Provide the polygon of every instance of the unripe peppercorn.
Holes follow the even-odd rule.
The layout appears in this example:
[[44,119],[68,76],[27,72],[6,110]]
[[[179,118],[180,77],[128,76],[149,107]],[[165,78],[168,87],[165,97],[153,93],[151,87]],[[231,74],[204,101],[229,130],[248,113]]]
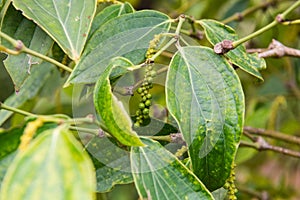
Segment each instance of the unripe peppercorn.
[[143,103],[139,103],[139,107],[140,109],[144,109],[145,108],[145,104]]
[[137,93],[141,94],[143,91],[144,90],[140,87],[137,89]]
[[149,109],[148,108],[144,108],[142,112],[143,112],[144,116],[145,115],[149,114]]
[[152,95],[148,93],[146,96],[147,99],[151,99],[152,97]]
[[149,100],[148,99],[145,103],[145,106],[148,107],[151,105],[151,101]]
[[134,125],[134,127],[140,127],[140,123],[139,122],[135,122]]

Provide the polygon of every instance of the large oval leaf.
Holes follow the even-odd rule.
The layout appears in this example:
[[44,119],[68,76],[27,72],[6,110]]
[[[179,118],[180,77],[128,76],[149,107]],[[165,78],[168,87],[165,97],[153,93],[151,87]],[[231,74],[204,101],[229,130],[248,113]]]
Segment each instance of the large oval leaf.
[[117,98],[112,92],[109,78],[112,70],[117,67],[124,67],[124,68],[132,66],[132,63],[128,60],[124,58],[116,58],[111,61],[111,63],[101,75],[98,80],[95,87],[94,94],[94,103],[96,110],[100,117],[108,132],[112,135],[124,145],[133,146],[143,146],[143,144],[140,140],[135,131],[132,130],[132,122],[122,103]]
[[[248,54],[244,46],[242,45],[241,45],[236,48],[232,50],[225,54],[225,56],[229,58],[230,62],[231,62],[242,69],[243,70],[252,75],[262,80],[263,80],[262,76],[258,70],[264,69],[266,68],[266,64],[263,58],[259,58],[257,54]],[[212,20],[207,20],[203,19],[198,21],[204,29],[207,37],[211,44],[215,45],[220,42],[224,40],[229,40],[234,41],[238,39],[238,37],[234,30],[230,27],[219,22]]]
[[141,199],[148,199],[157,200],[161,199],[168,200],[181,200],[185,199],[196,200],[207,200],[214,199],[210,193],[196,176],[181,163],[177,158],[158,143],[148,139],[141,140],[148,146],[144,147],[132,147],[131,156],[132,171],[135,184]]
[[27,149],[18,153],[6,174],[1,190],[0,199],[29,200],[52,199],[62,200],[69,199],[76,199],[80,200],[85,199],[94,199],[95,183],[94,173],[92,163],[80,144],[69,131],[65,130],[62,126],[55,129],[45,131],[33,141]]
[[50,35],[59,45],[63,49],[65,53],[69,55],[71,59],[78,60],[84,47],[94,14],[96,10],[96,0],[72,0],[74,1],[66,0],[53,1],[45,0],[34,1],[30,0],[14,0],[13,3],[16,8],[22,10],[23,14],[28,18],[32,19]]
[[182,47],[174,56],[171,62],[167,77],[166,87],[167,105],[170,112],[175,118],[186,141],[189,146],[189,152],[192,163],[192,169],[209,190],[213,190],[223,186],[230,173],[232,163],[234,159],[242,130],[244,113],[244,98],[241,84],[234,70],[223,57],[214,53],[212,49],[203,47],[190,47]]
[[170,21],[168,16],[159,12],[146,10],[122,15],[107,22],[96,31],[88,42],[83,54],[82,58],[76,66],[66,83],[92,83],[96,82],[98,78],[108,65],[110,60],[115,57],[120,56],[128,58],[133,64],[137,64],[141,62],[145,59],[145,54],[149,46],[149,42],[153,39],[155,35],[168,31],[170,26]]

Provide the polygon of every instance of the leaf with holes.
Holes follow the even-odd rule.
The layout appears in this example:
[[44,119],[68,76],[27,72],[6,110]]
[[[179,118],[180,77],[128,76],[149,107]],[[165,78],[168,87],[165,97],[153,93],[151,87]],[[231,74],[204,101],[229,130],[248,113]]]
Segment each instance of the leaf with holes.
[[13,162],[10,166],[4,179],[1,190],[0,198],[3,199],[25,200],[40,199],[65,199],[94,199],[95,181],[93,166],[91,161],[80,144],[75,138],[73,134],[68,131],[62,126],[61,126],[54,129],[48,130],[42,133],[23,151],[18,152]]
[[244,98],[241,84],[237,75],[234,70],[227,62],[225,58],[214,53],[212,49],[204,47],[192,46],[179,48],[178,52],[173,56],[167,76],[166,86],[167,106],[170,112],[176,120],[184,137],[189,147],[189,152],[194,172],[206,186],[210,190],[214,190],[223,186],[231,170],[231,165],[234,159],[236,153],[242,130],[244,113]]
[[28,18],[33,20],[53,38],[70,58],[74,60],[79,60],[80,56],[85,44],[91,25],[92,20],[94,16],[96,9],[96,0],[72,0],[74,1],[66,0],[55,1],[43,0],[36,1],[28,0],[14,0],[13,3],[16,8],[22,11],[24,15]]
[[173,155],[157,142],[152,140],[143,138],[142,140],[146,147],[133,147],[131,153],[131,159],[132,171],[136,188],[137,188],[139,195],[141,199],[149,199],[156,200],[160,199],[171,200],[180,200],[184,199],[199,200],[209,200],[214,199],[210,193],[196,176]]
[[124,68],[132,67],[134,65],[130,61],[124,58],[118,57],[112,60],[110,64],[102,74],[96,84],[94,91],[94,104],[97,112],[101,120],[109,133],[115,137],[118,141],[125,145],[132,146],[143,146],[143,144],[134,130],[132,130],[132,122],[128,114],[125,110],[124,105],[117,98],[112,92],[112,88],[111,87],[109,78],[112,70],[119,67]]
[[[264,80],[263,79],[259,71],[266,68],[266,64],[263,58],[259,58],[257,54],[248,54],[244,46],[242,45],[241,45],[236,48],[230,51],[224,55],[224,56],[229,58],[230,62],[241,68],[241,69],[254,76],[262,80]],[[204,29],[207,37],[211,44],[215,45],[216,44],[224,40],[229,40],[234,41],[238,39],[238,37],[235,32],[232,28],[219,22],[212,20],[208,20],[204,19],[198,21],[200,24]]]
[[93,35],[88,42],[81,59],[75,67],[66,84],[75,83],[92,83],[96,82],[98,78],[108,65],[110,60],[115,57],[120,56],[124,57],[130,60],[133,64],[137,64],[143,61],[150,42],[154,37],[155,35],[169,31],[170,25],[170,21],[168,16],[156,11],[145,10],[119,16],[110,20],[99,28]]

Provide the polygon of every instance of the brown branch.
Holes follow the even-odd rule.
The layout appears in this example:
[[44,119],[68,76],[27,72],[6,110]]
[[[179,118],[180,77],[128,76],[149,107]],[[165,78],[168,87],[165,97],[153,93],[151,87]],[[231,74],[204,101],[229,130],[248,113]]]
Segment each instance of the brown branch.
[[[271,57],[279,58],[285,56],[300,57],[300,50],[288,47],[287,47],[278,41],[274,39],[273,39],[268,48],[269,49],[263,50],[264,49],[259,49],[255,52],[259,52],[258,56],[262,58]],[[254,50],[252,49],[251,51],[253,52]]]
[[256,135],[264,136],[275,139],[278,139],[282,141],[295,144],[300,145],[300,137],[288,135],[280,132],[271,130],[267,130],[260,128],[255,128],[247,126],[244,127],[244,132],[251,135],[251,134]]
[[253,148],[259,151],[263,151],[267,150],[279,153],[293,157],[298,158],[300,158],[300,152],[295,151],[281,147],[277,146],[273,146],[271,145],[261,137],[257,137],[256,142],[252,143],[253,142],[241,141],[239,146],[242,147],[246,147]]

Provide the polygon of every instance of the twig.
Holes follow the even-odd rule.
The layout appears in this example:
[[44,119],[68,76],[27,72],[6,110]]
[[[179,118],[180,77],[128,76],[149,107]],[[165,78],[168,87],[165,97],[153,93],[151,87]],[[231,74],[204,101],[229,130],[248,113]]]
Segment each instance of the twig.
[[297,8],[300,4],[300,0],[298,0],[293,4],[286,10],[281,14],[277,15],[275,19],[269,24],[253,33],[240,39],[236,41],[232,42],[232,46],[235,48],[241,44],[255,37],[256,37],[261,34],[279,24],[284,22],[287,15],[292,11]]
[[286,21],[281,24],[285,25],[290,25],[299,24],[300,23],[300,19],[296,20],[288,21]]
[[288,142],[289,143],[293,143],[299,145],[300,145],[300,137],[292,136],[279,132],[271,130],[267,130],[260,128],[254,128],[249,126],[245,126],[244,128],[244,132],[251,135],[251,134],[256,135],[264,136],[269,137],[274,139],[278,139],[282,141]]
[[9,54],[16,55],[20,53],[26,53],[33,56],[37,57],[49,62],[66,71],[71,72],[72,72],[72,69],[61,63],[57,61],[56,60],[44,55],[30,49],[25,46],[22,41],[13,39],[13,38],[4,33],[0,31],[0,36],[12,44],[15,49],[16,50],[12,50],[7,48],[3,46],[0,46],[0,50]]
[[162,136],[148,136],[148,138],[150,138],[154,140],[165,141],[171,143],[181,144],[186,145],[186,143],[183,138],[182,133],[171,133],[173,134]]
[[258,5],[251,7],[247,9],[242,12],[238,12],[231,16],[223,20],[222,23],[226,24],[232,21],[240,21],[246,16],[259,10],[265,10],[269,7],[274,6],[278,3],[278,0],[274,0],[270,1],[264,2]]
[[263,151],[267,150],[280,153],[286,155],[297,158],[300,158],[300,152],[295,151],[281,147],[277,146],[273,146],[271,145],[267,142],[261,137],[257,137],[257,139],[255,143],[245,141],[241,141],[239,146],[242,147],[248,147],[253,148],[259,151]]
[[1,102],[0,103],[0,109],[2,109],[16,113],[26,116],[33,117],[38,117],[38,115],[22,110],[6,105]]
[[287,47],[278,41],[274,39],[273,39],[268,48],[269,49],[265,51],[258,54],[258,56],[262,58],[271,57],[275,57],[279,58],[285,56],[300,57],[300,50],[288,47]]
[[107,137],[111,137],[111,135],[110,135],[102,130],[103,129],[94,129],[81,127],[75,126],[69,126],[70,131],[71,130],[83,132],[91,134],[97,136],[101,138],[107,136]]

